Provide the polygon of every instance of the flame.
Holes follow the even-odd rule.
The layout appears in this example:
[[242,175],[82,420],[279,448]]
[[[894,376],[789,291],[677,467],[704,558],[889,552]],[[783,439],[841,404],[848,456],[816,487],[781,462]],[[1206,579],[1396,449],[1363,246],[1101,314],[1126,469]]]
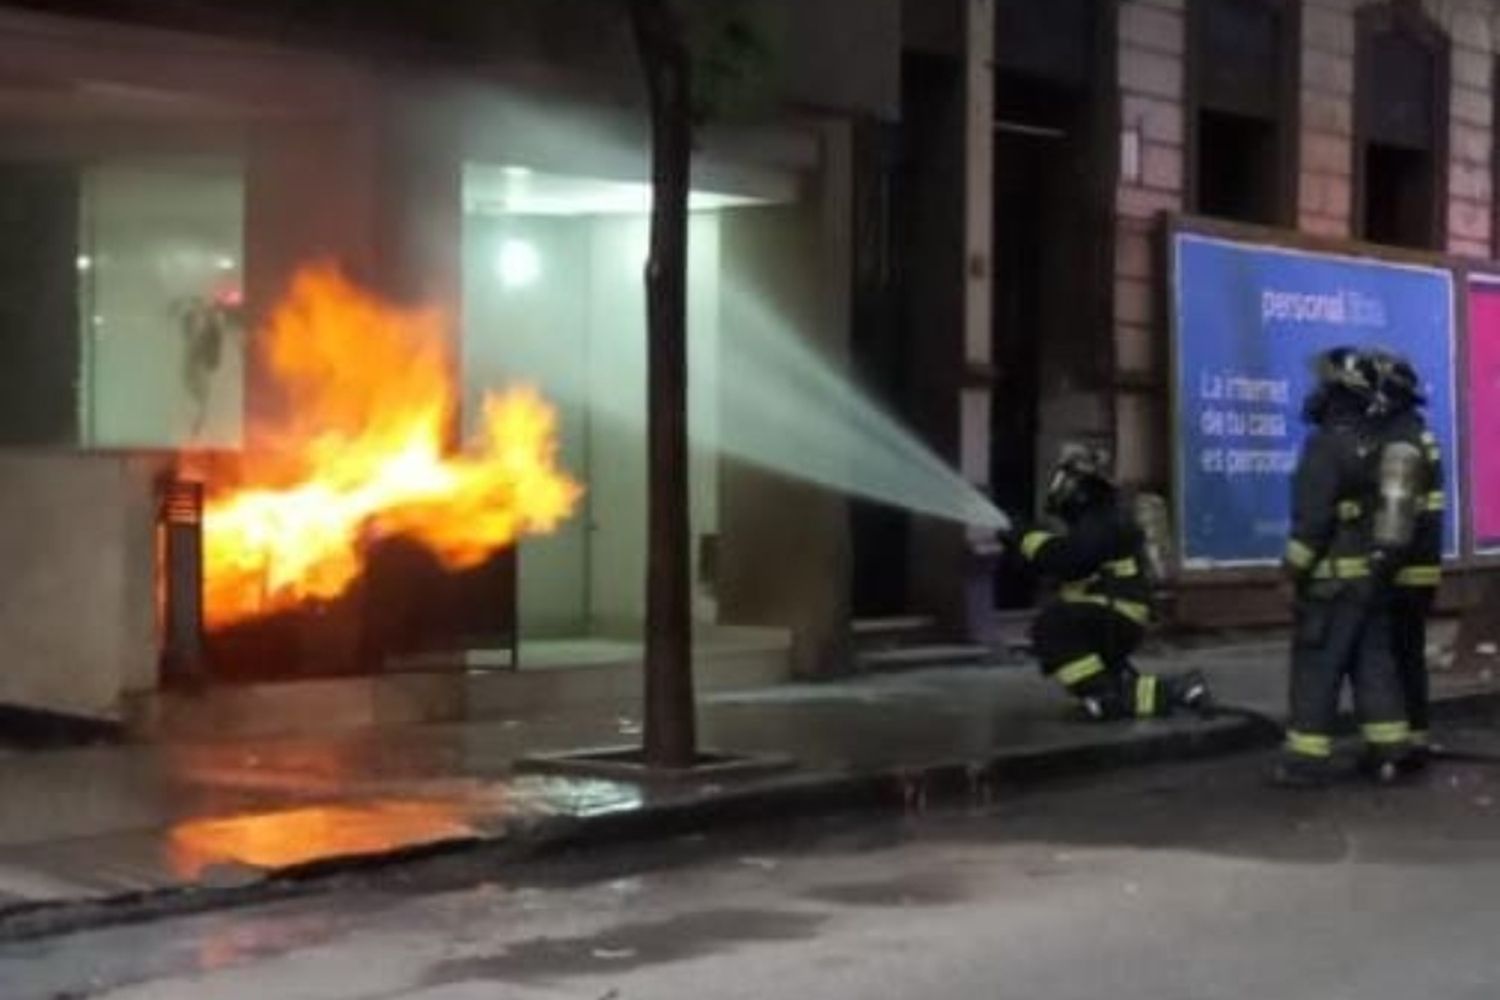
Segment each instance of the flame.
[[258,340],[281,397],[281,418],[258,428],[257,447],[240,461],[236,484],[211,488],[203,519],[206,623],[215,627],[343,593],[360,573],[362,549],[372,541],[402,534],[424,543],[451,569],[470,568],[523,535],[552,531],[572,512],[582,489],[557,468],[557,415],[535,390],[523,387],[484,397],[476,439],[459,455],[447,447],[458,410],[443,318],[436,310],[404,310],[381,301],[353,285],[332,267],[314,266],[300,272]]

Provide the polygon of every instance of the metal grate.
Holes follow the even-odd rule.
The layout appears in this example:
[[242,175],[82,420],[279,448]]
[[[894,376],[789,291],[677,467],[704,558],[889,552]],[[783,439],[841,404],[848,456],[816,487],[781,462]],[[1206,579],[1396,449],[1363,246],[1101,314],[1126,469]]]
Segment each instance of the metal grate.
[[168,475],[158,485],[158,541],[160,585],[161,670],[164,683],[194,684],[202,680],[204,672],[203,587],[202,536],[203,484]]

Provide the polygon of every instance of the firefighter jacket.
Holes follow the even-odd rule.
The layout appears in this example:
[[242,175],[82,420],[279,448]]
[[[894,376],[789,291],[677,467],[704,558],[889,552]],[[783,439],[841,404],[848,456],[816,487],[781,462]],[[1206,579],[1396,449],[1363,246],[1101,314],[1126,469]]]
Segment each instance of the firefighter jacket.
[[1408,551],[1402,554],[1395,578],[1397,586],[1416,588],[1435,588],[1440,584],[1446,499],[1442,452],[1437,438],[1427,427],[1419,411],[1410,409],[1393,415],[1378,428],[1378,445],[1402,441],[1418,448],[1423,455],[1422,478],[1417,492],[1418,510],[1412,543]]
[[1371,456],[1378,450],[1373,439],[1362,433],[1359,423],[1351,418],[1332,418],[1309,434],[1293,477],[1290,531],[1285,554],[1285,566],[1298,582],[1344,581],[1365,579],[1371,575],[1371,547],[1370,520],[1374,505],[1376,488]]
[[1037,529],[1022,535],[1021,554],[1046,578],[1058,584],[1058,598],[1065,603],[1090,604],[1105,607],[1141,626],[1149,624],[1151,585],[1145,574],[1144,534],[1126,509],[1112,500],[1089,507],[1063,534]]

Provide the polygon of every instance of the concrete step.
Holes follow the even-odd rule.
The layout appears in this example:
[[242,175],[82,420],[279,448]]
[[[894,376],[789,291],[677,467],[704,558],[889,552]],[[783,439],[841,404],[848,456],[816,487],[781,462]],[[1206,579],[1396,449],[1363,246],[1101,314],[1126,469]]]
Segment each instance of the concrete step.
[[856,656],[856,666],[860,672],[869,673],[919,669],[936,666],[966,665],[997,662],[997,658],[990,646],[967,644],[931,644],[862,653]]
[[932,642],[937,629],[937,621],[930,616],[916,615],[901,615],[884,617],[857,619],[851,623],[851,633],[854,649],[858,652],[874,652]]
[[997,612],[992,618],[989,634],[985,637],[989,645],[1011,658],[1027,656],[1031,650],[1030,631],[1037,612],[1033,609]]
[[[434,661],[413,670],[351,677],[209,687],[200,693],[158,692],[131,699],[126,708],[126,729],[133,738],[168,741],[206,741],[316,735],[382,726],[485,720],[512,720],[529,715],[618,706],[621,711],[638,711],[643,689],[643,666],[639,645],[605,642],[602,655],[569,658],[558,651],[585,643],[551,644],[545,655],[528,656],[523,644],[520,670],[512,669],[508,652],[477,650],[449,658],[446,670]],[[754,689],[786,682],[790,676],[790,636],[782,629],[723,630],[711,641],[694,644],[695,688],[701,693]]]

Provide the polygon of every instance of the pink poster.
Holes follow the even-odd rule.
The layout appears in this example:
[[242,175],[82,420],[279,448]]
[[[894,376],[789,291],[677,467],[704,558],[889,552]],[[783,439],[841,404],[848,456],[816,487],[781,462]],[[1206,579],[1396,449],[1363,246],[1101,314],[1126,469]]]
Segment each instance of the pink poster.
[[1475,544],[1479,552],[1500,552],[1500,279],[1471,278],[1469,293],[1469,390],[1471,484],[1470,488]]

